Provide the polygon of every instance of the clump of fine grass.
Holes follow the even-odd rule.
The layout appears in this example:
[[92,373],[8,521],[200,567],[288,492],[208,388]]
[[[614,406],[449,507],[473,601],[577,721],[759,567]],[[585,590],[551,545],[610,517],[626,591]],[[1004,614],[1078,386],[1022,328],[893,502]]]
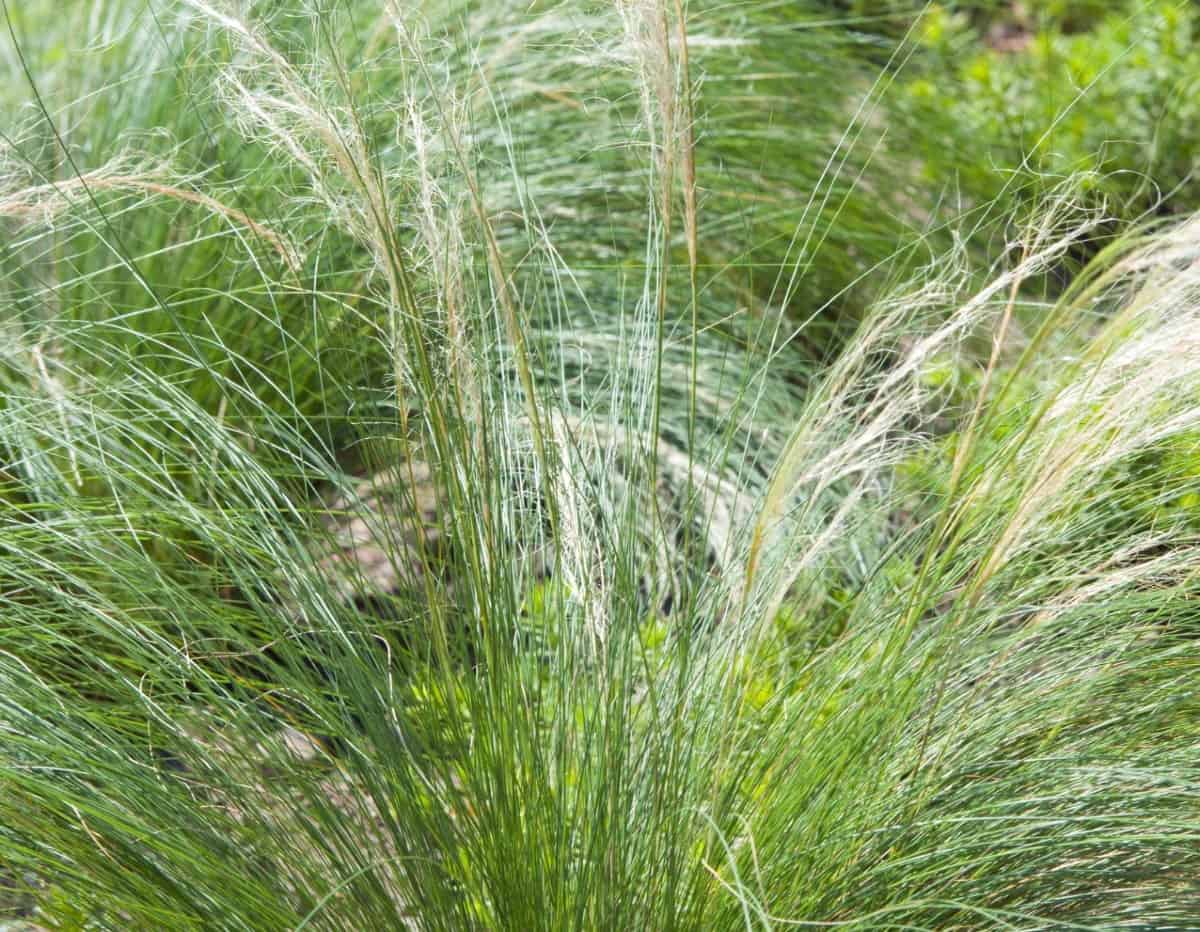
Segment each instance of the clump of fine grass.
[[[0,199],[16,237],[6,259],[0,490],[10,519],[0,540],[0,860],[13,876],[35,875],[40,920],[66,928],[755,928],[1190,927],[1198,916],[1196,539],[1177,510],[1114,521],[1135,482],[1190,488],[1156,453],[1200,427],[1196,223],[1122,239],[1058,296],[1029,290],[1102,221],[1053,196],[978,278],[955,252],[871,304],[841,353],[814,372],[783,314],[807,281],[816,243],[856,224],[815,227],[810,199],[786,213],[796,238],[769,262],[774,287],[759,289],[739,256],[706,152],[743,150],[739,128],[770,96],[705,97],[706,84],[733,81],[722,48],[772,55],[812,39],[773,9],[625,2],[612,9],[439,7],[424,20],[395,4],[267,21],[233,4],[188,0],[159,24],[175,47],[189,48],[235,131],[268,155],[271,196],[248,205],[198,177],[148,176],[123,163],[48,178],[24,140]],[[938,372],[948,358],[976,375],[947,436]],[[189,289],[159,261],[160,250],[206,266],[213,288]],[[569,138],[579,109],[623,149]],[[780,217],[747,215],[747,242],[770,238]],[[359,474],[387,470],[391,497],[365,495]],[[806,140],[770,125],[759,127],[771,146]],[[389,589],[378,593],[366,567],[383,560]],[[348,518],[371,528],[369,536],[339,533]]]

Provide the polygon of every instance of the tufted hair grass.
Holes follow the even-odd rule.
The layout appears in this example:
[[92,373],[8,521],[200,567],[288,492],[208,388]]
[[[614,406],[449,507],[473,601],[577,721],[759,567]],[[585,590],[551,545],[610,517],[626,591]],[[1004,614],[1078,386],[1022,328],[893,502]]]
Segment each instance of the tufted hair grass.
[[[1069,185],[1054,189],[1028,218],[1005,219],[1006,244],[980,269],[967,245],[919,261],[936,236],[894,244],[913,218],[878,207],[905,175],[873,134],[890,70],[876,78],[852,33],[820,25],[822,6],[661,2],[278,4],[186,0],[163,4],[83,3],[56,25],[39,5],[5,6],[7,62],[26,77],[30,104],[0,149],[0,463],[0,865],[37,902],[36,922],[61,929],[720,929],[1191,928],[1200,914],[1198,544],[1189,508],[1196,474],[1178,466],[1200,429],[1200,225],[1130,230],[1059,291],[1046,283],[1104,218],[1077,208]],[[858,303],[826,328],[815,309],[837,293]],[[77,60],[53,60],[72,28],[91,38]]]

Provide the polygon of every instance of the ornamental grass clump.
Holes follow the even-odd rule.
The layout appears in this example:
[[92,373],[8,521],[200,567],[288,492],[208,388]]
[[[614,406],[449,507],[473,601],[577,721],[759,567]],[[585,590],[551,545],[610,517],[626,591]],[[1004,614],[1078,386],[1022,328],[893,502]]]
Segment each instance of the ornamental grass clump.
[[[55,64],[50,14],[6,6],[6,61],[21,71],[30,103],[0,149],[0,329],[0,865],[10,901],[48,929],[356,929],[1193,928],[1200,916],[1200,723],[1194,449],[1200,426],[1200,228],[1196,220],[1112,237],[1103,214],[1079,208],[1070,182],[988,232],[996,249],[979,268],[977,242],[904,237],[909,167],[871,158],[890,72],[875,80],[855,42],[810,7],[659,2],[494,4],[350,2],[333,9],[183,0],[87,7],[96,41],[81,60]],[[108,98],[114,48],[140,98],[110,104],[127,129],[118,148],[86,88]],[[1049,285],[1101,229],[1107,238],[1095,261],[1060,289]]]

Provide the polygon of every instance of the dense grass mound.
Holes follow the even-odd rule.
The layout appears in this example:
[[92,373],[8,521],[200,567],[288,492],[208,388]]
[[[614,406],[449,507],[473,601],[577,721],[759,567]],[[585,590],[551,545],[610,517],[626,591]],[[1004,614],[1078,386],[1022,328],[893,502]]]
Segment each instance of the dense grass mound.
[[13,903],[46,927],[69,929],[736,929],[1195,928],[1200,921],[1200,517],[1200,223],[1124,229],[1079,196],[1098,176],[1018,179],[947,215],[887,134],[918,134],[911,100],[888,101],[922,24],[814,3],[278,3],[180,2],[5,6],[5,65],[24,88],[0,100],[12,129],[0,139],[0,875]]

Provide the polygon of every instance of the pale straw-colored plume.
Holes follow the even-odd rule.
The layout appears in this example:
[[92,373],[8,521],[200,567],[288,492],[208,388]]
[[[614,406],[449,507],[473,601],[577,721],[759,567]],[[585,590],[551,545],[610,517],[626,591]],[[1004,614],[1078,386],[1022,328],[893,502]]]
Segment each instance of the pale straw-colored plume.
[[[927,409],[934,392],[921,378],[941,354],[956,354],[963,340],[983,327],[1000,324],[1012,289],[1047,268],[1100,222],[1096,217],[1065,224],[1062,206],[1030,233],[1014,267],[996,274],[966,299],[955,297],[963,282],[946,263],[912,288],[878,304],[809,399],[774,470],[748,541],[741,590],[744,609],[755,605],[751,618],[772,617],[802,569],[812,565],[829,546],[852,538],[848,519],[863,520],[871,509],[848,508],[839,503],[880,496],[887,488],[889,470],[912,454],[923,438],[913,416]],[[879,366],[880,353],[892,358],[888,366]]]
[[203,191],[201,180],[182,178],[168,163],[129,152],[113,158],[100,167],[53,181],[35,179],[26,165],[0,147],[0,217],[11,219],[25,225],[53,228],[57,219],[68,210],[90,208],[93,195],[113,193],[137,194],[147,198],[161,198],[198,206],[250,234],[251,240],[258,240],[269,246],[293,273],[300,271],[301,260],[293,244],[267,224]]

